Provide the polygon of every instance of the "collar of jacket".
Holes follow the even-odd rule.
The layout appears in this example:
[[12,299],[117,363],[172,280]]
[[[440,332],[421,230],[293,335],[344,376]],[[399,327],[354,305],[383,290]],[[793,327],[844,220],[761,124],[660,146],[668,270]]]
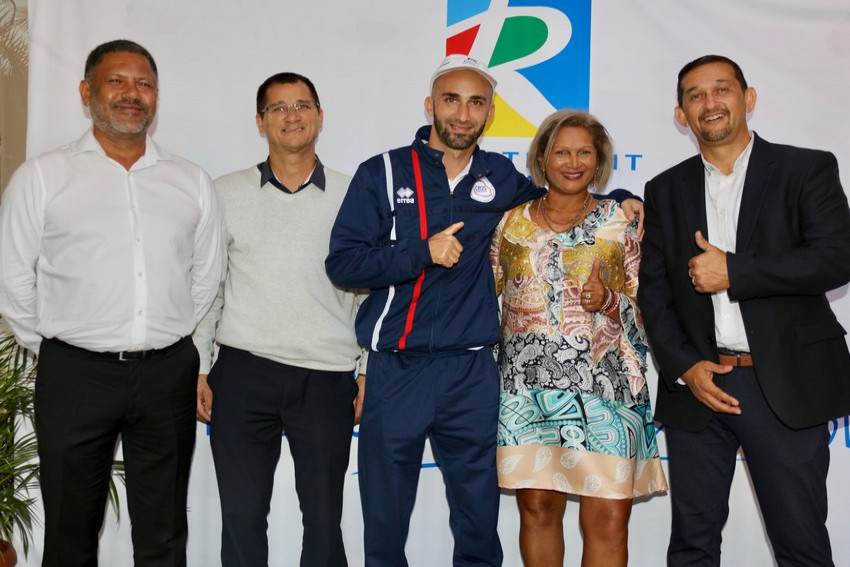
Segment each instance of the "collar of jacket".
[[[415,140],[412,145],[414,149],[427,159],[430,162],[443,169],[442,159],[444,152],[429,147],[427,143],[430,136],[432,125],[427,125],[418,129]],[[470,169],[470,175],[477,180],[487,176],[493,171],[487,164],[484,158],[487,153],[476,144],[472,157],[472,163]]]

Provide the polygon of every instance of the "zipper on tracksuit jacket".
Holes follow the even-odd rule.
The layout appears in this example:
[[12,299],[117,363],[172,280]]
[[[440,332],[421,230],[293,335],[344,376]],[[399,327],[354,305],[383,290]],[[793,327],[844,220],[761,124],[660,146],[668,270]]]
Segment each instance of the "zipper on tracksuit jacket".
[[[443,283],[441,278],[438,285],[437,300],[435,303],[434,314],[432,319],[430,336],[429,341],[429,353],[433,352],[434,334],[441,301]],[[449,219],[447,227],[454,224],[454,192],[448,184],[448,178],[447,181],[447,186],[449,187],[450,195],[450,200]]]

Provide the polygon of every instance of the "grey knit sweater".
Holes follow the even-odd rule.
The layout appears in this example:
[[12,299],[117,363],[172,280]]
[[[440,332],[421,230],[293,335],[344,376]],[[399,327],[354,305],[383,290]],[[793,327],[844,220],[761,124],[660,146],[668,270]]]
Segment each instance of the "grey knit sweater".
[[324,265],[331,230],[350,180],[348,176],[325,168],[326,186],[324,192],[312,184],[293,194],[284,194],[269,182],[260,188],[260,172],[256,166],[225,175],[215,181],[215,189],[223,219],[227,266],[219,294],[211,309],[199,324],[193,336],[201,357],[200,373],[208,373],[212,363],[214,342],[245,350],[263,358],[303,368],[337,371],[354,370],[365,374],[365,360],[355,338],[354,327],[357,305],[366,296],[334,287],[326,275]]

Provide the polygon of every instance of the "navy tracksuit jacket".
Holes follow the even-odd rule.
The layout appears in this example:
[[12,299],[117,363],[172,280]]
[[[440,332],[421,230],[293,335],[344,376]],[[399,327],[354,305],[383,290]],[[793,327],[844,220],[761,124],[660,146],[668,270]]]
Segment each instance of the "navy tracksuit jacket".
[[[498,310],[493,277],[488,256],[492,233],[505,212],[546,192],[516,170],[511,161],[503,155],[475,148],[469,173],[451,194],[442,160],[442,152],[430,148],[424,143],[430,133],[430,125],[419,130],[413,144],[372,158],[360,165],[352,181],[333,228],[326,268],[331,281],[342,287],[371,289],[371,293],[359,309],[356,327],[359,341],[373,350],[434,354],[457,352],[495,344],[499,338]],[[458,263],[450,269],[432,263],[426,239],[460,221],[466,224],[455,236],[464,248]],[[418,157],[422,184],[417,188],[413,163],[414,152]],[[386,161],[390,162],[391,186],[387,184]]]

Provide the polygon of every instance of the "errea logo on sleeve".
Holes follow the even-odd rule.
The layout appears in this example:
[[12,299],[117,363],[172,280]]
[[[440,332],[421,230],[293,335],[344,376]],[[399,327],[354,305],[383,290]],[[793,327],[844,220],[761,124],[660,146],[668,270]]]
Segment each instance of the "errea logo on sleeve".
[[396,191],[397,196],[396,202],[400,204],[413,204],[414,200],[413,195],[414,195],[414,191],[408,187],[402,187]]

